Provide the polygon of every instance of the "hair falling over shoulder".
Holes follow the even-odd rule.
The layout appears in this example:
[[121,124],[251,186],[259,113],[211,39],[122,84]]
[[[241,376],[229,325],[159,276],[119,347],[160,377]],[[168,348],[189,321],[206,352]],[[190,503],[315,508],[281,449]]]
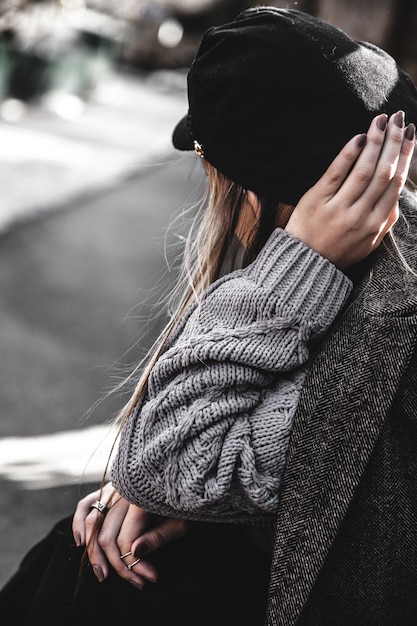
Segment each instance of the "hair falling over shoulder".
[[227,247],[231,240],[237,221],[244,190],[226,178],[204,160],[207,177],[205,192],[194,211],[192,217],[186,216],[188,222],[187,231],[181,254],[182,261],[176,282],[165,300],[165,306],[169,320],[144,358],[129,375],[125,383],[138,377],[138,381],[130,398],[117,417],[117,422],[122,426],[144,393],[150,372],[175,328],[183,312],[193,301],[197,301],[201,293],[216,277]]
[[[225,256],[236,251],[238,245],[235,234],[247,193],[243,187],[229,179],[206,161],[202,161],[207,177],[205,193],[191,219],[182,253],[182,263],[176,284],[166,300],[166,307],[169,317],[169,321],[143,359],[133,370],[121,385],[138,377],[138,381],[130,398],[117,417],[116,423],[122,426],[144,393],[150,372],[179,321],[184,310],[193,302],[198,302],[201,294],[219,275]],[[274,228],[285,225],[293,210],[292,206],[260,198],[261,207],[260,218],[248,238],[249,242],[243,264],[247,265],[255,258]]]

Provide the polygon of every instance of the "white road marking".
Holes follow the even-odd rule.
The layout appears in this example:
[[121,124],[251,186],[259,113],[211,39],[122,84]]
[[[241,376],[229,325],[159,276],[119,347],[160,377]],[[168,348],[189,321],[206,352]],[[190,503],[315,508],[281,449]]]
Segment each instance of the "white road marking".
[[65,485],[99,481],[103,476],[116,435],[114,428],[107,426],[96,426],[76,431],[65,431],[48,435],[0,438],[0,479],[18,482],[27,489],[34,489],[47,488]]

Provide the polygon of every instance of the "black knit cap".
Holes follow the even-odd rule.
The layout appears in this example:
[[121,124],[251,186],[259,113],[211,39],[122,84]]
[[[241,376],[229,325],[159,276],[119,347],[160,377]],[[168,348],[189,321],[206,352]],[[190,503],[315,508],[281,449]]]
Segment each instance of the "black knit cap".
[[341,30],[303,12],[272,7],[257,7],[245,11],[229,23],[209,29],[204,35],[188,75],[189,113],[178,124],[173,133],[173,145],[180,150],[190,150],[201,147],[206,159],[228,177],[260,195],[293,204],[317,181],[346,142],[357,133],[366,132],[373,117],[382,111],[389,115],[400,109],[405,111],[407,123],[417,123],[417,90],[410,78],[385,51],[369,43],[355,41]]

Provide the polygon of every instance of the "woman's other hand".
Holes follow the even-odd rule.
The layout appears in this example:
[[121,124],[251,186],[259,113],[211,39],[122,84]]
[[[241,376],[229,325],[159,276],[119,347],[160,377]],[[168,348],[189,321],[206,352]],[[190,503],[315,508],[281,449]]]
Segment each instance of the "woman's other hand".
[[[110,565],[123,578],[139,589],[143,589],[146,580],[156,583],[157,575],[156,568],[142,557],[170,542],[187,534],[189,522],[179,519],[162,517],[153,515],[125,500],[114,488],[110,482],[101,489],[91,493],[79,501],[73,518],[72,529],[76,545],[86,545],[89,561],[97,578],[101,583],[108,575]],[[91,507],[97,500],[106,505],[108,511],[104,514]]]
[[412,123],[404,129],[404,113],[400,111],[388,118],[384,113],[374,118],[366,135],[357,135],[347,143],[318,182],[300,199],[286,226],[286,230],[304,242],[343,270],[363,259],[379,246],[384,236],[397,220],[399,212],[398,205],[399,197],[407,177],[414,147],[415,127]]

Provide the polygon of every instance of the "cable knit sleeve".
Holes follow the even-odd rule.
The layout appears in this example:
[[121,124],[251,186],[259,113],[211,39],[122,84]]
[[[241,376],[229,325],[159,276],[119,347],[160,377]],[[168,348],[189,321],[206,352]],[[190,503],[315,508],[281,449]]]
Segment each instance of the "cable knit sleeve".
[[276,229],[256,260],[245,269],[236,271],[215,282],[204,294],[200,303],[190,307],[164,353],[160,356],[151,373],[146,394],[124,427],[110,477],[118,490],[128,500],[155,513],[192,519],[262,524],[268,522],[277,509],[287,447],[294,414],[306,374],[312,341],[317,341],[331,325],[349,295],[352,286],[348,278],[333,265],[310,248],[281,229]]

